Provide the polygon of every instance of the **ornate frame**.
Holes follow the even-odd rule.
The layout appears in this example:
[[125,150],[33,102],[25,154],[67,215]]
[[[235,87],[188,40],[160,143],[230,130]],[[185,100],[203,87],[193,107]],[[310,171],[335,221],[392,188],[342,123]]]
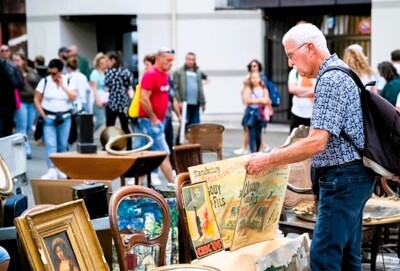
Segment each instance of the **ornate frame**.
[[82,199],[69,202],[31,214],[24,215],[15,219],[15,224],[23,246],[31,266],[33,270],[41,270],[52,271],[56,270],[57,262],[61,257],[55,252],[60,243],[64,243],[63,252],[64,257],[70,262],[71,266],[75,265],[77,268],[72,270],[90,271],[93,270],[110,270],[105,259],[94,229],[90,222],[88,213]]

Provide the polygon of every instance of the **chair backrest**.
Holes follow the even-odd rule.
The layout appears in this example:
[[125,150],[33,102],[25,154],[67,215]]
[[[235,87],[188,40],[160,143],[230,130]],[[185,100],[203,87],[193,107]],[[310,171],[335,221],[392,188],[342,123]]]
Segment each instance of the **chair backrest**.
[[185,145],[174,146],[173,149],[175,165],[175,169],[177,174],[185,172],[188,172],[188,167],[198,165],[203,163],[202,157],[201,148],[200,144],[183,144]]
[[[311,173],[310,169],[311,165],[311,159],[307,159],[297,163],[292,163],[288,183],[288,188],[285,195],[284,202],[284,208],[289,209],[295,207],[302,203],[310,203],[314,202],[314,197],[312,194],[311,185],[312,187],[311,177]],[[300,125],[300,126],[292,130],[290,135],[284,144],[281,148],[286,147],[308,136],[309,132],[309,126]]]
[[189,263],[191,262],[192,258],[191,244],[190,235],[187,222],[185,211],[183,206],[182,189],[183,186],[191,183],[190,177],[188,172],[178,174],[175,178],[175,190],[176,196],[179,215],[179,236],[181,237],[180,242],[184,248],[179,250],[181,253],[180,258],[180,262]]
[[138,266],[161,266],[165,265],[167,242],[171,223],[169,210],[166,202],[162,195],[150,188],[134,185],[121,187],[111,197],[109,207],[109,216],[111,232],[116,248],[120,270],[125,271],[134,269]]
[[[27,257],[28,254],[25,250],[20,237],[17,230],[16,240],[18,251],[22,269],[26,271],[28,271],[33,270],[30,265],[29,261]],[[25,210],[21,215],[21,217],[32,214],[36,212],[44,210],[48,208],[56,206],[57,205],[51,204],[39,204]]]
[[219,160],[222,160],[222,148],[223,142],[222,135],[225,127],[219,124],[209,123],[203,123],[199,124],[193,124],[187,127],[187,136],[189,143],[199,143],[203,152],[216,152]]

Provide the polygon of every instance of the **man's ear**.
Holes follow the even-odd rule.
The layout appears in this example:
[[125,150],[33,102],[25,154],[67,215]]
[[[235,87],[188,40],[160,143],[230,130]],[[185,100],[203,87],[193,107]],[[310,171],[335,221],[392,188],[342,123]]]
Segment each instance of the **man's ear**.
[[315,45],[312,43],[308,43],[307,46],[307,52],[309,53],[311,51],[315,51]]

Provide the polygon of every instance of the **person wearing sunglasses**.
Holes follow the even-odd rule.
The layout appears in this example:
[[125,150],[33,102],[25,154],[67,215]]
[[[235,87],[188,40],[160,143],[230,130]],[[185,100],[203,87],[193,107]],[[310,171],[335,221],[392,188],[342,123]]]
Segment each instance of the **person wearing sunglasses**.
[[36,89],[34,100],[35,106],[40,116],[44,120],[43,133],[46,155],[46,160],[48,171],[40,178],[45,179],[51,179],[66,178],[65,174],[58,170],[50,159],[50,154],[55,153],[64,152],[68,150],[68,140],[71,128],[71,102],[75,100],[78,94],[77,93],[74,79],[67,75],[62,74],[63,67],[64,65],[60,59],[52,59],[48,66],[48,77],[41,79]]
[[8,46],[3,44],[3,45],[0,46],[0,57],[4,59],[11,60],[11,52]]
[[[168,71],[169,72],[173,64],[175,51],[173,49],[162,47],[157,52],[155,64],[145,72],[141,80],[140,101],[140,105],[138,122],[136,128],[136,132],[147,134],[153,138],[154,142],[150,149],[156,151],[164,151],[168,154],[160,165],[161,170],[168,182],[173,185],[174,179],[172,168],[169,158],[170,151],[164,133],[164,126],[163,122],[166,116],[169,102],[169,92],[170,88]],[[143,146],[146,142],[143,140],[135,140],[135,148]]]
[[[371,169],[364,167],[362,159],[355,146],[360,149],[364,149],[365,139],[363,124],[363,117],[360,96],[360,91],[353,79],[344,72],[337,70],[325,71],[331,66],[349,67],[336,55],[329,52],[326,39],[320,29],[314,25],[308,23],[295,25],[284,36],[282,42],[288,58],[288,63],[290,67],[296,66],[300,75],[309,78],[316,78],[315,100],[312,112],[310,131],[308,136],[287,147],[278,149],[269,153],[254,153],[244,165],[248,174],[255,175],[280,165],[285,165],[306,160],[311,157],[312,173],[312,186],[317,202],[317,220],[313,230],[313,236],[310,251],[311,271],[361,270],[361,245],[363,209],[373,190],[375,175]],[[349,139],[343,139],[342,130],[346,133]]]

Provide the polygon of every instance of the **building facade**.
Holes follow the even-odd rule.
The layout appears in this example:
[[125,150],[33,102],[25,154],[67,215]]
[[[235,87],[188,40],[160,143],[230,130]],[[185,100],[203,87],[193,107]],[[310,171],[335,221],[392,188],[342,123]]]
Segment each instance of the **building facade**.
[[80,53],[90,60],[98,51],[121,50],[125,65],[136,71],[139,79],[143,67],[141,60],[145,54],[156,51],[160,46],[170,46],[176,50],[175,68],[183,65],[185,53],[192,51],[197,54],[198,64],[210,78],[210,83],[205,86],[207,108],[204,117],[211,116],[216,120],[232,114],[239,123],[243,107],[240,95],[243,80],[247,73],[246,66],[251,59],[260,59],[265,65],[267,75],[276,82],[283,96],[282,105],[276,110],[275,121],[285,121],[289,119],[290,97],[287,93],[286,80],[289,69],[281,44],[283,33],[302,18],[321,26],[327,35],[330,48],[341,56],[344,47],[356,41],[363,45],[374,69],[380,61],[389,60],[391,51],[400,47],[400,40],[395,34],[399,23],[400,0],[302,0],[167,0],[116,0],[86,1],[70,0],[61,2],[54,0],[26,0],[26,25],[28,41],[28,54],[30,58],[40,54],[45,56],[47,61],[57,56],[58,47],[76,44],[79,48]]

